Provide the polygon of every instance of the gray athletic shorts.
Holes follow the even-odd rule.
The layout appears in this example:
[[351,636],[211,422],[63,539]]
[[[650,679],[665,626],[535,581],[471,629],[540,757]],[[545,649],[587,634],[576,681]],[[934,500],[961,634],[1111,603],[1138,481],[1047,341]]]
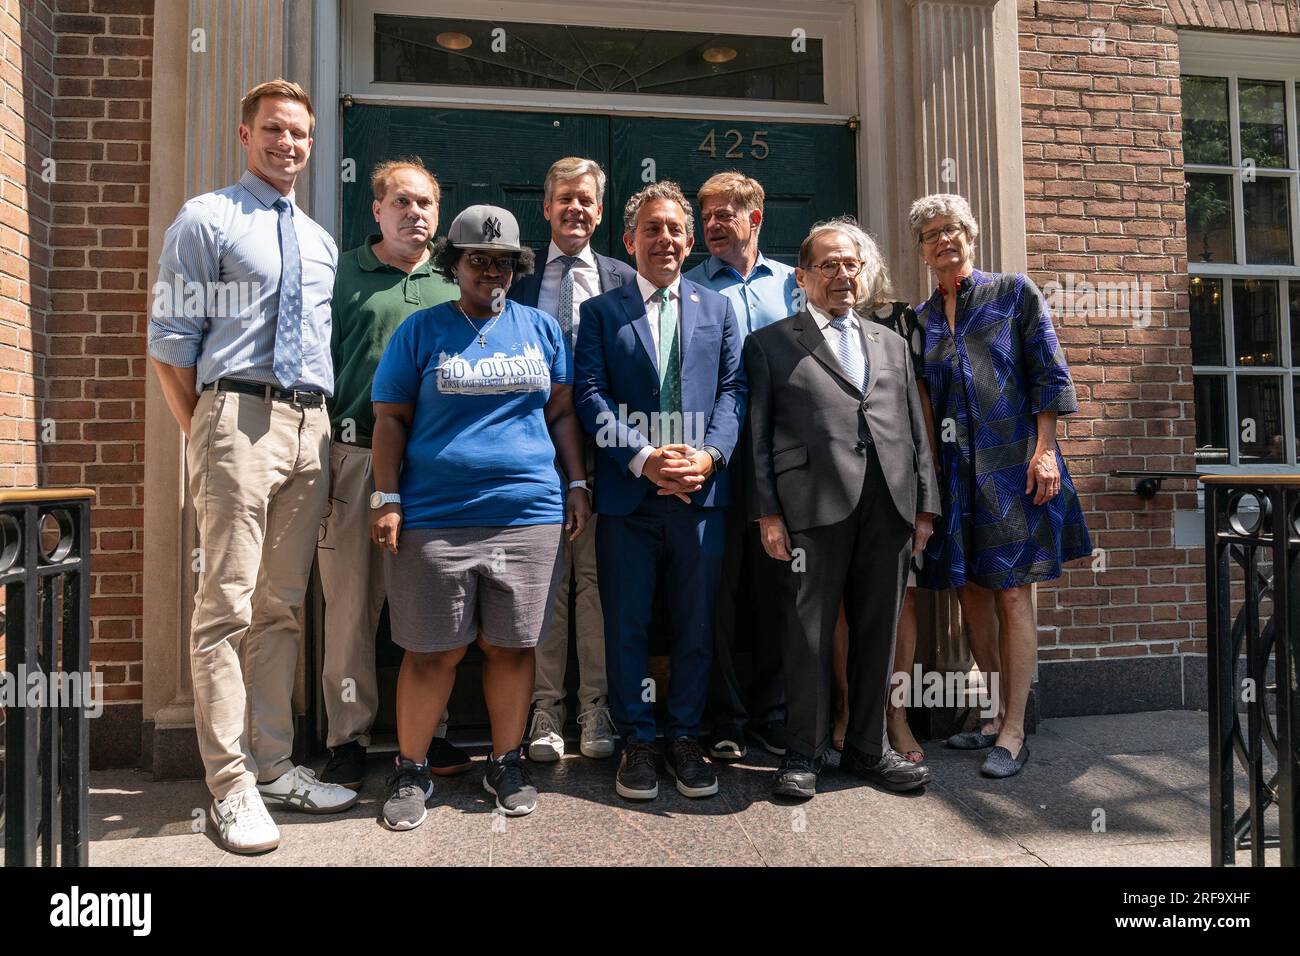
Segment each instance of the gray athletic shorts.
[[464,527],[433,529],[402,529],[397,556],[385,551],[392,639],[399,646],[415,652],[445,651],[473,644],[480,632],[488,644],[510,648],[534,647],[546,636],[554,594],[563,566],[560,560],[562,525],[554,524],[497,527]]

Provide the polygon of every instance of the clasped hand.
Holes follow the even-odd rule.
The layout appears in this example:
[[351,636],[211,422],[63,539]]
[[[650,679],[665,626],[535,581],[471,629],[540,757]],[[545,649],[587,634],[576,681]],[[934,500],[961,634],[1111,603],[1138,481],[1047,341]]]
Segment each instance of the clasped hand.
[[644,462],[642,474],[658,486],[658,495],[674,495],[689,504],[689,494],[700,490],[713,471],[713,459],[708,453],[686,444],[669,444],[655,449]]

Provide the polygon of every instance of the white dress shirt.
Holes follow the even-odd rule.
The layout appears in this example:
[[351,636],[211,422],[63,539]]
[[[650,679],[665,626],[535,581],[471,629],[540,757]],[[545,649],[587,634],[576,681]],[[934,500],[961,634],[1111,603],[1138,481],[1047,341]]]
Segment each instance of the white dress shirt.
[[[819,327],[831,348],[832,351],[838,358],[841,332],[831,324],[834,317],[808,302],[807,308]],[[849,328],[856,329],[861,345],[861,353],[865,359],[868,354],[865,339],[865,330],[866,322],[853,309],[848,312],[849,318]]]
[[[582,302],[601,293],[598,268],[591,247],[588,243],[577,255],[578,260],[571,269],[574,277],[573,300],[573,313],[571,319],[572,334],[575,343],[579,325],[579,308]],[[563,325],[563,318],[557,315],[560,291],[560,285],[564,270],[564,264],[559,258],[565,254],[552,240],[549,245],[538,296],[538,308],[554,317]]]
[[[657,369],[659,356],[659,319],[660,303],[657,297],[660,290],[638,272],[637,282],[645,307],[654,346],[651,357]],[[681,313],[680,276],[668,287],[670,300],[675,308],[679,330],[677,347],[680,355],[681,344]],[[637,477],[641,477],[645,462],[654,450],[653,446],[648,445],[639,451],[629,464],[630,471]]]

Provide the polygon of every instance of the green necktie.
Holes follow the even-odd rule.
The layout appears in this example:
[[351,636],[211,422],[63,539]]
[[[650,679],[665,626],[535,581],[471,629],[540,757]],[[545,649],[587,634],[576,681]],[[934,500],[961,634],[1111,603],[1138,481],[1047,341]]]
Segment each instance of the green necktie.
[[[661,288],[656,294],[659,301],[658,338],[659,353],[660,411],[665,414],[681,412],[680,362],[678,343],[678,325],[675,310],[667,288]],[[669,440],[675,441],[680,439],[674,437]]]

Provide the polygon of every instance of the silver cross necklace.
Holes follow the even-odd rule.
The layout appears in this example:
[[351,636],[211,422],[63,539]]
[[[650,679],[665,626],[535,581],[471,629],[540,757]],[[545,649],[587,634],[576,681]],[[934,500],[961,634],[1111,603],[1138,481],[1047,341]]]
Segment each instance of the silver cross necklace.
[[501,313],[497,313],[492,319],[484,328],[480,330],[465,312],[457,299],[453,303],[457,309],[471,326],[477,335],[480,348],[486,349],[485,336],[500,318]]

